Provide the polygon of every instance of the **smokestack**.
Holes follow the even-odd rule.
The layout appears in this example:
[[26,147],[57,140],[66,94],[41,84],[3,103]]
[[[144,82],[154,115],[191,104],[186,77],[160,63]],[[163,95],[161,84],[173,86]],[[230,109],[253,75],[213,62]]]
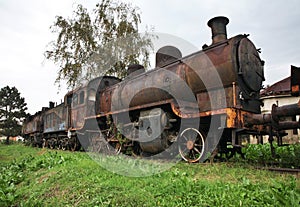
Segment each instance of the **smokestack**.
[[49,103],[49,107],[50,109],[54,108],[55,104],[55,103],[50,101]]
[[219,16],[220,17],[215,17],[209,20],[207,24],[211,29],[212,31],[212,44],[217,44],[215,43],[221,42],[227,40],[227,35],[226,26],[229,22],[229,20],[227,17]]

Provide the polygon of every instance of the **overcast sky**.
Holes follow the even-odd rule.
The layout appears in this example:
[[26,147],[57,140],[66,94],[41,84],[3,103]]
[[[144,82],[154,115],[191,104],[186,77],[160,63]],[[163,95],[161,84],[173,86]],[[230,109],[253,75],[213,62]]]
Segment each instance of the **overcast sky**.
[[[299,41],[300,27],[300,0],[251,0],[247,1],[189,0],[131,0],[132,3],[140,8],[142,16],[141,32],[145,29],[146,25],[154,27],[155,32],[173,35],[189,42],[200,50],[203,44],[211,44],[211,32],[207,25],[207,21],[214,16],[227,16],[230,20],[227,29],[228,37],[240,34],[250,34],[250,38],[258,48],[262,49],[261,57],[265,62],[265,74],[266,80],[263,85],[272,84],[290,75],[290,65],[300,66],[300,45]],[[49,27],[54,22],[56,14],[66,17],[70,17],[77,3],[82,3],[85,7],[92,9],[98,1],[60,0],[43,1],[39,0],[0,0],[0,43],[1,47],[0,54],[0,88],[8,85],[17,87],[28,104],[28,112],[33,113],[43,106],[47,106],[49,101],[60,102],[67,90],[63,87],[58,94],[58,87],[54,84],[58,68],[50,62],[44,60],[43,54],[48,43],[56,38],[50,31]]]

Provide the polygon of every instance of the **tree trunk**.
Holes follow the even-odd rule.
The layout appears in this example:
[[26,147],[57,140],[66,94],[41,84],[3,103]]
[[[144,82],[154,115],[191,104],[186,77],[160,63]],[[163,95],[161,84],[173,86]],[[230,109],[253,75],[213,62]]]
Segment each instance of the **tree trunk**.
[[7,136],[6,139],[6,144],[9,145],[9,137],[11,136]]

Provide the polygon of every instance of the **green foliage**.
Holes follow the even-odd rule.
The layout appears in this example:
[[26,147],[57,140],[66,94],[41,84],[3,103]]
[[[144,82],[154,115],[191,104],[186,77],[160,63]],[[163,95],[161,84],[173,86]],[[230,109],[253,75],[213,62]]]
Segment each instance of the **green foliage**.
[[270,144],[258,145],[254,144],[252,145],[248,145],[244,151],[246,154],[246,161],[251,163],[263,165],[274,165],[282,167],[295,168],[300,168],[300,144],[289,145],[285,146],[280,146],[274,145],[276,155],[274,158],[271,154],[271,151]]
[[17,192],[16,194],[17,189],[17,185],[24,181],[25,178],[32,173],[37,171],[41,169],[50,169],[58,165],[63,165],[67,161],[73,160],[69,157],[65,158],[64,156],[60,155],[56,152],[47,152],[42,156],[35,156],[29,155],[18,161],[14,160],[10,163],[0,168],[0,206],[11,205],[18,197]]
[[56,41],[51,42],[48,49],[45,53],[45,57],[55,62],[59,67],[57,81],[66,80],[69,86],[73,86],[84,80],[88,80],[101,75],[115,75],[122,78],[126,75],[126,68],[129,64],[140,63],[146,66],[149,64],[149,49],[153,46],[148,34],[141,36],[138,32],[138,26],[141,22],[139,9],[128,3],[122,2],[115,0],[103,0],[97,4],[95,9],[91,12],[79,4],[73,13],[73,17],[69,18],[65,18],[61,16],[57,16],[53,25],[51,26],[52,32],[58,34]]
[[22,121],[26,116],[26,112],[27,108],[26,105],[25,100],[20,94],[16,87],[11,87],[7,86],[0,89],[0,135],[3,135],[8,137],[11,136],[16,136],[21,134],[21,128],[22,128],[20,124]]
[[[300,182],[293,177],[280,175],[265,171],[252,170],[243,165],[237,164],[226,164],[222,163],[213,165],[179,163],[166,171],[150,176],[137,178],[118,175],[101,167],[85,153],[78,152],[54,151],[25,147],[17,144],[12,146],[0,145],[0,206],[298,206],[300,197]],[[102,157],[104,163],[114,162],[118,164],[125,163],[137,167],[137,171],[147,170],[160,165],[152,161],[147,164],[138,159],[129,159],[122,157]],[[3,159],[12,159],[7,157],[14,149],[16,153],[16,159],[4,165],[1,164]]]

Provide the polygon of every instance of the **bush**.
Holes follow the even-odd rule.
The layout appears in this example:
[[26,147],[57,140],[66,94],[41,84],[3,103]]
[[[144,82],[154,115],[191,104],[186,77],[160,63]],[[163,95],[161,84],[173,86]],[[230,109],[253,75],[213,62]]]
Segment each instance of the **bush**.
[[271,148],[270,144],[266,144],[262,145],[261,144],[255,145],[257,144],[251,144],[246,147],[244,151],[246,153],[245,157],[247,162],[266,166],[267,165],[291,168],[300,168],[300,144],[296,144],[285,146],[278,146],[274,143],[275,153],[275,157],[272,156],[271,152]]

